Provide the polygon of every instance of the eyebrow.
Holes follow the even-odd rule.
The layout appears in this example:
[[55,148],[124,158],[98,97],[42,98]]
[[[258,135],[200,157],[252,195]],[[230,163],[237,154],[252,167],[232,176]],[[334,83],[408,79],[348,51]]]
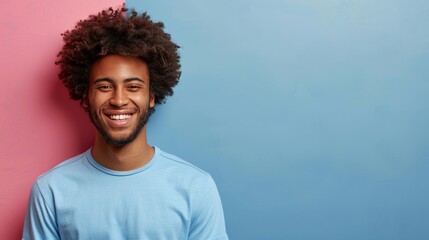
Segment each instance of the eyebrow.
[[[94,83],[104,82],[108,82],[112,84],[114,83],[114,80],[110,78],[106,77],[107,78],[100,78],[95,80]],[[138,81],[144,83],[146,82],[142,79],[137,77],[132,77],[130,78],[126,78],[124,81],[124,83],[126,83],[134,81]]]

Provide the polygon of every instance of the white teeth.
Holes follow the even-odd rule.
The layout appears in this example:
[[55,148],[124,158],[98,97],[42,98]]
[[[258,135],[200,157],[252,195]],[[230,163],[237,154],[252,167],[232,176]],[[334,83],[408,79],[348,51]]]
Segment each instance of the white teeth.
[[132,116],[130,115],[110,115],[110,119],[115,120],[121,120],[128,119]]

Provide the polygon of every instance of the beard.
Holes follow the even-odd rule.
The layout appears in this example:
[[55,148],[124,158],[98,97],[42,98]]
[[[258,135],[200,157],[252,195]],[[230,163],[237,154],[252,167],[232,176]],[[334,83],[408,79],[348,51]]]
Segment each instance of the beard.
[[135,127],[129,135],[119,137],[115,137],[111,136],[108,132],[102,125],[99,117],[97,114],[97,110],[92,108],[90,104],[88,110],[89,116],[92,122],[96,128],[103,138],[107,143],[116,147],[121,147],[126,145],[134,141],[142,129],[146,124],[148,120],[154,109],[150,107],[149,102],[147,106],[141,113],[137,123]]

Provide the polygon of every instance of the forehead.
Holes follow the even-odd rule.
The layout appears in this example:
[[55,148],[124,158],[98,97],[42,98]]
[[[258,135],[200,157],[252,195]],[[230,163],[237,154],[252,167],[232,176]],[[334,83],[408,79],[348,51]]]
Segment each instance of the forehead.
[[97,79],[104,78],[109,78],[118,81],[123,80],[129,78],[133,78],[137,77],[147,81],[149,81],[149,73],[147,65],[144,61],[138,58],[134,57],[119,55],[108,55],[103,57],[98,60],[90,67],[89,77],[90,83]]

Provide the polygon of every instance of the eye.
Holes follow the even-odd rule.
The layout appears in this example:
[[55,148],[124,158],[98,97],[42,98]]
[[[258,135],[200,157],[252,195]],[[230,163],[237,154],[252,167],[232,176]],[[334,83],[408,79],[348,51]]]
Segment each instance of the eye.
[[102,85],[95,87],[99,90],[104,92],[109,91],[113,88],[112,87],[108,85]]
[[129,89],[127,90],[133,91],[137,91],[141,89],[142,87],[138,85],[131,85],[127,87]]

